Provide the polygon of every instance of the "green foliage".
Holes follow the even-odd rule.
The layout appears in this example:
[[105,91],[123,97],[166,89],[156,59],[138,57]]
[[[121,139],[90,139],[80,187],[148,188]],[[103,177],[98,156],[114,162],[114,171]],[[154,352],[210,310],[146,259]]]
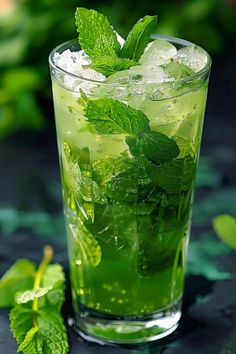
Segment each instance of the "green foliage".
[[104,56],[93,61],[91,66],[92,68],[106,76],[109,76],[119,71],[123,70],[128,69],[132,66],[138,65],[138,63],[132,60],[124,58],[120,58],[109,56]]
[[0,207],[0,228],[3,235],[9,235],[21,229],[27,228],[36,234],[44,236],[57,237],[57,240],[62,239],[64,240],[64,220],[62,214],[54,217],[44,211],[21,211],[11,207]]
[[161,133],[154,131],[147,131],[149,132],[144,132],[136,139],[132,137],[127,138],[127,143],[129,146],[130,152],[135,156],[140,154],[145,156],[149,160],[155,163],[167,162],[173,159],[179,155],[180,151],[178,146],[176,142],[172,139]]
[[187,274],[196,275],[201,275],[205,277],[210,280],[221,280],[230,279],[231,276],[229,272],[224,271],[217,265],[216,258],[222,255],[227,255],[230,253],[230,249],[222,243],[214,240],[208,235],[202,235],[202,237],[197,240],[191,240],[189,247],[189,252],[187,268]]
[[88,100],[84,112],[88,120],[94,127],[97,133],[102,134],[118,134],[122,133],[137,134],[149,128],[148,119],[145,114],[141,111],[135,109],[119,101],[109,98],[104,97],[104,98],[93,100]]
[[138,20],[138,22],[137,22],[129,33],[123,47],[122,48],[121,53],[121,57],[125,58],[129,58],[129,59],[138,61],[143,53],[145,48],[149,42],[150,40],[150,35],[155,32],[157,25],[157,16],[146,16],[143,18]]
[[18,291],[23,291],[32,287],[36,268],[34,263],[26,259],[22,259],[17,261],[16,261],[14,265],[4,274],[0,281],[0,307],[12,307],[15,303],[15,296]]
[[[66,330],[60,311],[64,300],[65,278],[63,270],[59,264],[49,265],[53,255],[53,249],[48,245],[44,250],[44,258],[35,272],[35,264],[28,260],[18,260],[5,274],[1,280],[1,297],[3,293],[11,299],[13,296],[14,300],[10,304],[13,307],[10,313],[10,325],[14,336],[19,346],[18,351],[28,354],[40,354],[44,353],[53,354],[66,354],[68,351],[68,344]],[[17,288],[8,285],[15,282],[19,282]],[[28,282],[26,289],[24,280],[28,280],[30,276],[32,283]],[[0,307],[7,307],[9,303],[1,302]]]
[[78,29],[79,35],[79,42],[81,46],[85,52],[90,58],[95,59],[101,57],[105,55],[116,56],[120,51],[120,45],[117,39],[116,35],[111,26],[106,16],[96,11],[83,8],[77,8],[75,16],[76,20],[76,24]]
[[213,226],[218,236],[230,247],[236,250],[236,218],[232,216],[227,214],[223,214],[223,215],[216,216],[213,220]]

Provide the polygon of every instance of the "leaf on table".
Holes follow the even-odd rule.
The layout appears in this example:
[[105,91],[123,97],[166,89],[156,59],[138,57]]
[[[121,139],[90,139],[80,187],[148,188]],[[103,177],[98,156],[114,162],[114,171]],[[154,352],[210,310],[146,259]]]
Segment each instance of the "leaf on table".
[[36,267],[34,263],[26,259],[21,259],[16,261],[13,265],[3,276],[0,281],[0,307],[12,307],[15,303],[15,299],[16,293],[20,290],[26,290],[32,288],[34,280],[35,273]]
[[48,312],[46,308],[45,310],[41,310],[38,316],[39,332],[42,337],[43,341],[43,353],[58,354],[64,354],[68,353],[68,343],[67,334],[63,319],[59,313],[55,312]]
[[236,250],[236,218],[232,216],[227,214],[222,214],[224,215],[220,215],[213,218],[213,226],[215,231],[220,238],[230,247]]
[[25,354],[44,354],[43,351],[43,340],[39,333],[39,328],[37,327],[32,327],[26,334],[24,341],[19,345],[18,352],[22,352]]
[[150,131],[144,132],[139,135],[138,138],[130,137],[127,138],[126,141],[129,147],[130,151],[134,156],[138,156],[143,154],[146,158],[152,162],[157,163],[167,162],[175,158],[179,155],[180,151],[178,146],[176,142],[171,138],[161,133],[152,130]]
[[100,99],[92,100],[88,100],[84,112],[88,122],[92,124],[98,134],[120,134],[124,133],[133,134],[137,134],[149,129],[149,121],[145,114],[141,111],[133,108],[119,101],[109,98],[105,97]]
[[62,266],[59,264],[52,264],[47,267],[42,280],[42,286],[47,287],[52,287],[52,291],[51,289],[44,297],[40,299],[40,307],[54,307],[58,312],[60,311],[65,299],[64,291],[65,289],[65,277]]
[[121,51],[121,57],[126,58],[127,58],[138,61],[143,53],[148,43],[149,43],[151,34],[155,32],[157,25],[157,16],[145,16],[137,22],[129,33],[125,43]]
[[31,303],[17,305],[11,310],[10,315],[10,326],[14,336],[15,337],[18,344],[22,343],[24,341],[26,333],[33,327],[32,310]]

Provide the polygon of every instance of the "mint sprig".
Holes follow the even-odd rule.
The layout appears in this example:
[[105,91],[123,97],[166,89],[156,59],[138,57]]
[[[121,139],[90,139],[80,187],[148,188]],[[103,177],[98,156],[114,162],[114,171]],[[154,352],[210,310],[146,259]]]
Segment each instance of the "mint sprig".
[[103,15],[94,10],[90,10],[85,8],[80,7],[76,9],[75,17],[78,30],[79,34],[79,42],[82,48],[87,55],[92,59],[100,57],[104,55],[108,55],[115,56],[119,53],[121,48],[116,35],[111,26],[106,16]]
[[120,134],[124,133],[133,134],[137,134],[149,129],[149,123],[148,119],[145,114],[141,111],[133,108],[119,101],[109,98],[105,97],[100,99],[92,100],[88,100],[84,109],[84,113],[88,120],[93,126],[98,134]]
[[157,22],[157,16],[146,16],[137,22],[129,34],[123,48],[121,50],[121,46],[117,39],[117,35],[110,24],[106,16],[95,11],[78,7],[75,14],[77,30],[80,34],[78,39],[81,47],[87,55],[88,54],[92,62],[91,67],[106,76],[110,76],[116,72],[130,68],[131,66],[138,65],[138,61],[150,39],[151,33],[155,31]]
[[[64,354],[68,353],[68,341],[63,319],[60,313],[61,307],[64,301],[64,297],[65,277],[61,266],[58,264],[49,265],[53,256],[53,249],[48,245],[44,250],[44,256],[37,270],[33,262],[26,260],[18,260],[2,278],[0,281],[3,293],[7,294],[9,291],[9,297],[14,298],[14,302],[10,304],[14,306],[10,313],[10,325],[14,336],[19,346],[18,351],[27,354]],[[31,279],[26,288],[23,273],[26,280],[30,274]],[[17,287],[9,287],[7,282],[16,284],[16,279],[18,279]],[[5,307],[9,305],[5,301],[0,307]],[[20,273],[23,268],[24,272]]]
[[127,39],[121,51],[121,57],[125,58],[129,58],[129,59],[138,61],[142,55],[146,47],[150,40],[150,35],[155,32],[157,25],[157,16],[145,16],[145,17],[139,20],[138,21],[134,26],[128,35]]
[[180,151],[178,146],[176,142],[171,138],[161,133],[154,131],[149,131],[143,132],[136,138],[132,137],[127,137],[126,141],[129,147],[131,153],[135,156],[143,155],[150,161],[155,163],[159,163],[166,162],[172,160],[179,155]]
[[121,58],[105,55],[93,61],[91,65],[91,68],[101,73],[106,76],[108,76],[112,75],[118,71],[129,69],[129,68],[138,64],[136,61],[127,59],[128,58]]

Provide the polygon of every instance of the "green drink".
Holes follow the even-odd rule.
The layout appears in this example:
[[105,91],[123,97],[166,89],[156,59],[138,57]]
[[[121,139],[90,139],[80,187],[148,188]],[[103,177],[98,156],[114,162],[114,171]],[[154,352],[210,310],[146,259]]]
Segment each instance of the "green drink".
[[115,70],[106,59],[106,65],[96,59],[94,64],[80,49],[79,45],[74,41],[63,44],[53,51],[50,58],[64,205],[69,251],[73,299],[77,326],[81,331],[95,339],[119,343],[136,343],[160,338],[172,332],[177,326],[181,312],[181,305],[194,183],[200,145],[210,65],[210,58],[201,48],[179,39],[153,36],[137,62],[121,70]]

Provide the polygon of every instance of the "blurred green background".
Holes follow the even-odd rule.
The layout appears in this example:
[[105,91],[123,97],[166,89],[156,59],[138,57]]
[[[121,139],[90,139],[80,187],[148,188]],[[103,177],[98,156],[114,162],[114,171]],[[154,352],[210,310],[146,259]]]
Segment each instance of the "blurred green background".
[[51,92],[47,57],[52,48],[62,42],[77,36],[74,21],[74,13],[77,6],[93,8],[107,15],[109,19],[119,33],[125,36],[137,19],[147,14],[158,14],[159,20],[158,33],[181,37],[197,43],[209,51],[212,56],[217,56],[228,50],[236,32],[236,0],[161,0],[157,1],[149,0],[142,1],[126,0],[81,1],[69,0],[65,1],[53,0],[0,0],[0,68],[1,72],[0,81],[0,139],[19,129],[32,129],[36,130],[45,129],[52,118]]

